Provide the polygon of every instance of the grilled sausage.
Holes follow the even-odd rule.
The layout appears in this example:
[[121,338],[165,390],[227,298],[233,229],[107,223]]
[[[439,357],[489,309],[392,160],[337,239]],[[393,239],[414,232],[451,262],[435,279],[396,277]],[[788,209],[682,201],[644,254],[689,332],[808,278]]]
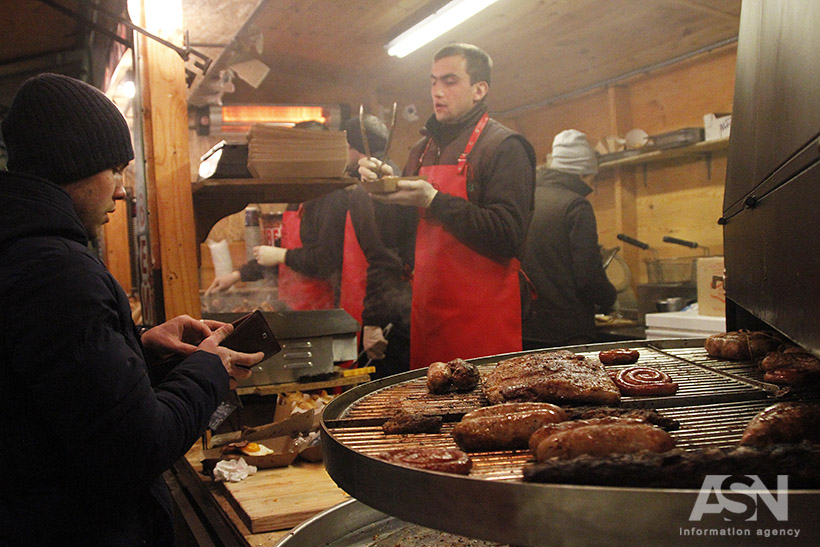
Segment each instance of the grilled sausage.
[[622,369],[612,374],[612,378],[622,395],[635,396],[658,395],[656,396],[672,395],[676,393],[679,387],[677,383],[671,381],[669,375],[659,370],[649,367],[643,367],[638,366]]
[[447,363],[450,369],[452,384],[455,389],[459,391],[467,391],[471,390],[477,386],[480,379],[480,375],[476,366],[462,359],[455,359]]
[[538,444],[536,457],[540,463],[552,458],[569,459],[582,455],[603,456],[610,454],[633,453],[647,450],[653,452],[666,452],[674,447],[675,441],[667,432],[657,427],[646,424],[606,424],[584,426],[553,434]]
[[647,423],[646,421],[638,418],[629,418],[614,416],[607,416],[605,417],[588,419],[584,420],[570,420],[543,426],[534,432],[530,437],[528,442],[530,450],[534,455],[537,455],[537,448],[540,443],[552,435],[561,431],[567,431],[571,429],[593,425],[616,424],[636,424]]
[[606,365],[615,365],[632,364],[638,361],[639,357],[639,353],[637,350],[623,349],[615,349],[611,350],[606,350],[599,352],[599,360]]
[[473,412],[485,411],[476,415],[469,413],[458,423],[453,428],[452,435],[459,447],[466,451],[479,451],[526,448],[531,434],[544,425],[561,421],[565,419],[565,413],[558,407],[544,403],[544,407],[535,409],[504,412],[509,409],[495,409],[488,407]]
[[782,344],[782,340],[773,333],[765,331],[749,331],[741,328],[741,330],[711,335],[706,339],[705,348],[708,354],[713,357],[731,360],[748,360],[763,357],[767,352],[775,350]]
[[560,407],[551,403],[537,402],[514,402],[512,403],[505,403],[483,407],[467,413],[463,416],[462,421],[468,421],[472,419],[507,415],[520,412],[546,410],[554,412],[561,416],[561,421],[566,420],[566,412]]
[[742,437],[740,444],[760,447],[778,443],[796,443],[805,440],[820,441],[820,405],[795,403],[778,403],[764,409],[751,420]]
[[449,391],[451,383],[451,370],[448,364],[443,362],[435,362],[429,365],[427,373],[427,387],[429,392],[435,394],[441,394]]

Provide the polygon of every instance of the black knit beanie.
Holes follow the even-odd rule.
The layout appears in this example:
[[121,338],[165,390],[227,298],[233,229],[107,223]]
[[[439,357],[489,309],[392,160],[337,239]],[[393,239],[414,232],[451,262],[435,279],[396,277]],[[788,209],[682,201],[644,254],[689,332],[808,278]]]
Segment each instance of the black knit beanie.
[[96,88],[79,80],[62,75],[46,73],[26,80],[16,93],[2,124],[2,132],[8,154],[7,170],[30,174],[61,184],[73,182],[126,163],[134,158],[131,134],[125,119],[115,104]]

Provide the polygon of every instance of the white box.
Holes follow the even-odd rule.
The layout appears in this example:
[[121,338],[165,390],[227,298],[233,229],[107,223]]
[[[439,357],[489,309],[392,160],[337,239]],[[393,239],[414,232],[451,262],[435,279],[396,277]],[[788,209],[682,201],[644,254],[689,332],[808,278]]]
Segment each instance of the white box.
[[689,309],[685,311],[658,313],[649,313],[645,315],[646,327],[646,339],[671,338],[704,338],[710,335],[725,332],[726,328],[725,317],[699,315],[696,309]]
[[704,140],[707,141],[716,140],[729,137],[731,128],[731,113],[727,114],[719,113],[711,113],[704,115]]
[[723,316],[725,315],[724,258],[721,256],[706,257],[697,259],[697,288],[699,312],[701,315],[712,316]]

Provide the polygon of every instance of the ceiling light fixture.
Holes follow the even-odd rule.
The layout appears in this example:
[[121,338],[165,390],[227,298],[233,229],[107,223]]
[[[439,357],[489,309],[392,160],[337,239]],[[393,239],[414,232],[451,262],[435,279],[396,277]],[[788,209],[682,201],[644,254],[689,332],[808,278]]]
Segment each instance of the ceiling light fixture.
[[498,0],[453,0],[420,22],[390,41],[385,47],[389,55],[401,58],[430,42],[494,3]]

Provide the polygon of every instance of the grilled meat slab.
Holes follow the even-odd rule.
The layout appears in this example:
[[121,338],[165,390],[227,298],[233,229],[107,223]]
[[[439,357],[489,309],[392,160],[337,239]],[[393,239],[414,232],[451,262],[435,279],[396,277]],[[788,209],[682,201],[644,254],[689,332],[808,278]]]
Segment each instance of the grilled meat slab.
[[820,447],[807,443],[790,445],[774,445],[761,449],[742,447],[728,450],[722,449],[707,449],[696,451],[673,450],[663,453],[644,452],[636,454],[621,454],[604,457],[583,456],[570,460],[553,459],[547,462],[528,466],[523,469],[523,481],[535,482],[605,486],[681,488],[700,489],[706,475],[756,475],[770,488],[777,487],[777,475],[789,475],[789,489],[820,488]]
[[666,416],[653,409],[631,409],[612,407],[575,407],[564,409],[568,416],[567,420],[585,420],[609,416],[625,418],[634,418],[657,426],[667,431],[673,431],[680,428],[680,422],[674,419]]
[[460,450],[453,448],[417,447],[418,448],[396,449],[375,454],[375,457],[390,463],[434,471],[467,475],[472,467],[472,461],[468,455]]
[[382,428],[385,434],[433,433],[438,433],[441,429],[442,421],[442,417],[437,415],[427,415],[415,413],[410,413],[403,410],[399,410],[392,417],[382,424]]
[[537,401],[561,403],[617,404],[620,400],[620,392],[606,372],[602,364],[596,359],[588,359],[567,350],[533,353],[500,361],[495,368],[483,378],[483,390],[489,401],[494,404],[516,401]]

